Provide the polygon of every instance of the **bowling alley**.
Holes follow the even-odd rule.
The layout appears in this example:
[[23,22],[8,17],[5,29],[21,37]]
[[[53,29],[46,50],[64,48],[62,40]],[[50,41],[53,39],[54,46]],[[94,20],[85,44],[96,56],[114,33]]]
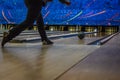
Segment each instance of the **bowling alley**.
[[0,0],[0,80],[120,80],[120,0]]

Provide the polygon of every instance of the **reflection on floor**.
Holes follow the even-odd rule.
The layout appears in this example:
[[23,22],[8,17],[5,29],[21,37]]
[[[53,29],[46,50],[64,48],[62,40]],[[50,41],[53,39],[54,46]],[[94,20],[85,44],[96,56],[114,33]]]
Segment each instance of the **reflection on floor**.
[[49,46],[38,46],[41,44],[27,45],[14,45],[12,44],[3,49],[1,49],[0,56],[1,54],[0,67],[0,80],[53,80],[66,71],[81,60],[87,56],[92,52],[98,48],[99,48],[98,46],[94,46],[78,45],[70,45],[56,44]]
[[66,39],[63,38],[55,40],[53,40],[55,44],[54,45],[44,46],[43,46],[41,42],[29,43],[9,43],[5,45],[5,48],[0,48],[0,80],[120,80],[119,73],[120,75],[120,68],[119,70],[120,64],[120,46],[120,34],[110,40],[109,42],[102,46],[94,45],[85,45],[88,43],[95,40],[101,38],[99,37],[87,37],[83,40],[79,40],[77,37],[65,38]]
[[61,76],[56,79],[59,80],[120,80],[120,68],[119,70],[120,66],[120,34],[116,36],[111,40],[100,48],[93,52],[92,53],[91,55],[90,55],[82,61],[76,65],[70,70]]

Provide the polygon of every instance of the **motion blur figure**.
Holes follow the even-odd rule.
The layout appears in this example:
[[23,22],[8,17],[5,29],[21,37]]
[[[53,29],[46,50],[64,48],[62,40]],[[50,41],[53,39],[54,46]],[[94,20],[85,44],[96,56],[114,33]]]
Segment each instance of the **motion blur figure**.
[[[10,30],[8,31],[10,32],[4,32],[3,37],[3,39],[1,45],[3,48],[5,44],[14,38],[27,28],[33,26],[35,21],[36,21],[36,24],[38,28],[38,31],[41,37],[41,42],[42,40],[43,45],[50,45],[54,43],[48,39],[46,33],[44,29],[44,23],[43,18],[41,13],[42,7],[46,5],[48,1],[49,2],[53,0],[24,0],[26,6],[28,10],[26,18],[22,23],[16,26],[15,26]],[[64,4],[68,5],[71,3],[67,0],[59,0],[60,2]]]

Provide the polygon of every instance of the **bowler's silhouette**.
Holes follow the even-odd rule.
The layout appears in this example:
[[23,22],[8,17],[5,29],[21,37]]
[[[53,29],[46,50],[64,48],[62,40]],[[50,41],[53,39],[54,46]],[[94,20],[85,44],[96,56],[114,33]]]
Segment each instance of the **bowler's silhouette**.
[[[43,18],[41,12],[42,7],[46,5],[47,3],[48,2],[53,0],[24,0],[26,6],[28,10],[26,18],[23,22],[18,25],[14,27],[10,30],[9,31],[9,32],[4,33],[3,38],[1,45],[3,48],[4,46],[4,45],[18,35],[27,28],[33,26],[33,25],[36,20],[36,26],[37,24],[39,34],[40,34],[43,45],[49,45],[54,43],[48,39],[46,33],[44,29],[44,23]],[[67,0],[59,0],[60,2],[68,5],[71,3]]]

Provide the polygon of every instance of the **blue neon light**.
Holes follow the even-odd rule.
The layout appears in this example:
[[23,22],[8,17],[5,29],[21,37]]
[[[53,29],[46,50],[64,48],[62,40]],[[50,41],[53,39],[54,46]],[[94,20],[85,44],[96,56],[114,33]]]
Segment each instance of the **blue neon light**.
[[[87,0],[71,0],[72,4],[69,6],[65,6],[67,5],[62,4],[57,0],[52,1],[54,2],[47,3],[49,4],[45,7],[44,7],[42,11],[45,24],[54,25],[120,25],[120,0]],[[26,8],[23,0],[0,0],[0,24],[17,24],[21,22],[25,19],[26,15]]]

